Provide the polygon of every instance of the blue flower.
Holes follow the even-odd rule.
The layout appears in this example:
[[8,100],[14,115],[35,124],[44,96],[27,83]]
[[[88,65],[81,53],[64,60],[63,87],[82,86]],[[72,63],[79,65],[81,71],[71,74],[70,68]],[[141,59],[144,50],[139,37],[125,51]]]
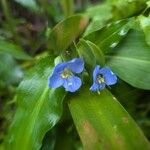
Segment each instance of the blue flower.
[[101,69],[99,65],[97,65],[94,70],[93,73],[93,84],[90,88],[91,91],[98,91],[104,89],[107,84],[108,86],[111,85],[116,84],[117,80],[117,78],[115,74],[107,67],[102,68]]
[[52,74],[49,78],[49,87],[52,88],[57,88],[61,86],[63,86],[64,87],[66,91],[74,92],[79,89],[82,83],[80,78],[74,75],[74,73],[78,73],[77,74],[82,72],[84,68],[84,64],[83,59],[79,58],[75,58],[70,61],[61,63],[57,65],[54,69],[53,73]]

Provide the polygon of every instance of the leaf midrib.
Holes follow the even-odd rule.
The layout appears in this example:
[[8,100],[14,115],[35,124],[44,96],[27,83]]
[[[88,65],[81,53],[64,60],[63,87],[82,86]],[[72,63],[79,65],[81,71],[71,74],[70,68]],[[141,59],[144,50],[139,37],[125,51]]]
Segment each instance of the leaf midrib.
[[123,60],[132,61],[140,63],[139,62],[145,63],[149,63],[150,65],[150,59],[149,61],[147,60],[140,59],[127,57],[119,56],[111,56],[107,55],[106,58],[110,58]]
[[[29,122],[28,129],[30,129],[31,132],[27,132],[27,133],[31,133],[33,130],[36,120],[37,119],[40,112],[41,108],[44,103],[46,94],[48,92],[49,88],[47,87],[46,87],[43,92],[43,93],[40,98],[41,99],[37,100],[37,102],[35,106],[34,105],[35,110],[34,108],[33,110],[30,116],[32,117],[29,118]],[[25,145],[24,145],[23,149],[24,147],[24,150],[29,149],[27,148],[31,148],[29,144],[30,143],[31,135],[32,134],[28,134],[25,139],[26,139],[26,141],[24,140]]]

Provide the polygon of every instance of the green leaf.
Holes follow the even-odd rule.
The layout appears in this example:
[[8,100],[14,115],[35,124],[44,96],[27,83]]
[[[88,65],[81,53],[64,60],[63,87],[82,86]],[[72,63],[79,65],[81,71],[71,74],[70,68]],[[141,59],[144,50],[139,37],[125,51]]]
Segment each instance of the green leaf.
[[130,27],[134,21],[133,17],[132,19],[128,19],[117,21],[106,26],[101,29],[91,33],[84,37],[83,38],[92,42],[98,46],[104,53],[106,53],[112,49],[113,48],[117,46],[119,42],[123,39],[128,32],[130,28]]
[[18,83],[21,79],[23,77],[23,73],[21,68],[20,67],[11,55],[7,54],[1,54],[0,52],[0,81],[4,83],[6,84],[4,85],[14,84]]
[[149,17],[141,16],[143,15],[139,16],[138,18],[140,22],[141,27],[143,30],[145,35],[146,41],[150,47],[150,15]]
[[108,1],[108,5],[110,4],[112,8],[112,10],[113,18],[116,19],[116,20],[130,17],[135,16],[138,14],[140,14],[142,10],[144,10],[145,7],[146,9],[146,3],[144,3],[148,0],[106,0]]
[[36,2],[36,0],[15,0],[16,2],[29,9],[32,11],[37,11],[35,12],[39,11],[39,7]]
[[84,88],[78,95],[71,98],[70,97],[69,106],[70,110],[77,129],[83,144],[84,148],[84,149],[93,150],[102,150],[106,149],[123,150],[131,150],[135,149],[144,150],[149,150],[150,146],[139,127],[138,127],[134,121],[124,109],[116,99],[112,95],[108,90],[103,90],[99,96],[97,93],[93,93],[88,89],[90,88]]
[[0,40],[0,53],[9,53],[10,54],[17,59],[21,59],[26,60],[31,59],[31,57],[25,53],[21,47],[10,42],[4,41],[5,40]]
[[103,53],[99,47],[96,47],[98,46],[93,43],[89,41],[87,41],[87,43],[91,49],[93,53],[96,60],[96,64],[98,64],[102,66],[105,64],[105,58]]
[[141,31],[132,30],[124,40],[112,51],[106,57],[108,60],[107,65],[110,66],[114,73],[115,73],[123,80],[135,87],[137,87],[143,89],[150,89],[150,49],[145,40],[143,32]]
[[79,56],[83,58],[85,62],[86,66],[85,66],[87,70],[89,70],[93,69],[96,64],[96,60],[95,60],[93,52],[92,53],[91,49],[85,40],[81,39],[80,40],[76,47],[77,47],[77,50],[79,54]]
[[6,148],[8,150],[20,150],[20,148],[23,150],[36,150],[40,148],[42,140],[46,132],[54,126],[59,120],[61,116],[62,112],[62,106],[63,100],[66,94],[66,93],[63,88],[55,89],[50,89],[48,86],[48,77],[52,71],[54,58],[49,56],[48,56],[41,58],[34,68],[31,68],[31,69],[26,76],[23,81],[19,85],[16,97],[18,106],[18,108],[7,139]]
[[91,19],[91,21],[86,30],[84,34],[85,35],[86,35],[97,30],[98,30],[105,25],[108,21],[109,20],[112,18],[111,7],[111,6],[106,3],[100,3],[99,5],[95,5],[91,7],[90,7],[87,9],[85,14]]
[[101,50],[93,43],[89,41],[83,40],[85,39],[80,39],[80,40],[76,46],[78,52],[80,57],[84,57],[83,58],[86,64],[87,70],[88,70],[92,71],[96,64],[98,64],[102,66],[103,66],[105,61],[104,56]]
[[49,46],[49,49],[53,51],[56,55],[59,54],[67,48],[79,35],[80,34],[82,33],[88,22],[88,18],[83,15],[76,15],[71,17],[70,17],[63,21],[57,24],[52,30],[49,36],[48,42]]

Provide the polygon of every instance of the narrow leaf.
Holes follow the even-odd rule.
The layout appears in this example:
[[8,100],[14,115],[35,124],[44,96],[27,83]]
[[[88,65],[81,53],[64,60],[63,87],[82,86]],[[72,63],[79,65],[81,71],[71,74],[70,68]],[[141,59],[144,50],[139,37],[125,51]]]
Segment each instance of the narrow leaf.
[[80,57],[83,57],[86,64],[86,69],[90,70],[93,69],[96,64],[96,61],[93,53],[92,53],[91,49],[85,40],[81,39],[80,40],[78,43],[76,47],[77,47],[77,51],[78,51]]
[[80,39],[80,40],[77,45],[76,47],[80,57],[83,57],[86,64],[87,69],[92,71],[96,64],[98,64],[102,66],[104,65],[105,59],[103,54],[101,50],[93,43],[89,41],[83,40],[85,39]]
[[74,4],[73,0],[61,0],[60,3],[62,7],[63,11],[65,17],[67,17],[73,14],[74,10]]
[[150,89],[150,49],[148,45],[145,40],[144,33],[141,31],[132,30],[124,40],[112,51],[106,56],[107,60],[108,58],[107,65],[110,66],[113,71],[114,72],[123,80],[135,87],[137,87],[143,89]]
[[22,82],[20,83],[16,97],[17,101],[18,107],[17,111],[8,136],[7,138],[6,149],[11,150],[24,150],[37,150],[41,147],[41,143],[44,136],[46,132],[54,126],[58,121],[59,120],[62,113],[62,104],[65,94],[66,94],[62,88],[56,89],[50,89],[48,86],[48,77],[52,71],[54,58],[49,56],[48,56],[39,60],[39,61],[35,66],[35,67],[31,69]]
[[104,55],[100,48],[96,45],[93,43],[89,41],[87,41],[87,42],[91,49],[94,55],[96,60],[96,64],[98,64],[102,66],[105,64],[105,60]]

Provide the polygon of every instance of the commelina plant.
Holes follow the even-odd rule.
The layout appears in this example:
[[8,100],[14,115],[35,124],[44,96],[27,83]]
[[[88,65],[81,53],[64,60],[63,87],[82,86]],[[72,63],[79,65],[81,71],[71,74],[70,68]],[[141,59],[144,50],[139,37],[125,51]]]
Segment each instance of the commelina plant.
[[[132,110],[134,118],[142,124],[147,117],[147,124],[141,126],[146,129],[147,137],[149,137],[148,122],[149,109],[147,100],[149,97],[144,100],[145,94],[150,88],[150,19],[149,14],[150,4],[145,2],[146,0],[109,0],[97,6],[89,9],[83,14],[78,14],[70,15],[60,22],[54,27],[49,26],[50,28],[44,43],[46,52],[41,51],[41,54],[35,57],[35,64],[30,65],[31,68],[26,70],[27,73],[20,83],[17,91],[15,97],[18,106],[11,126],[5,141],[6,150],[27,150],[62,149],[73,149],[77,150],[81,149],[88,150],[150,150],[150,144],[137,124],[127,111]],[[16,58],[22,58],[22,54],[14,51],[13,55],[17,54]],[[6,52],[15,46],[6,44]],[[145,115],[138,115],[139,111],[139,104],[144,104],[140,113]],[[5,63],[1,63],[0,70],[2,66],[6,71],[7,58]],[[68,8],[69,1],[59,0],[67,5],[63,8]],[[10,73],[4,73],[4,79],[8,81],[7,75]],[[3,51],[3,42],[0,42],[1,47],[0,51]],[[44,1],[40,3],[46,8],[48,1],[45,6]],[[58,21],[60,15],[53,19]],[[1,57],[1,61],[6,57]],[[40,40],[38,43],[43,44]],[[113,85],[111,88],[106,88]],[[125,104],[124,107],[120,104]]]

